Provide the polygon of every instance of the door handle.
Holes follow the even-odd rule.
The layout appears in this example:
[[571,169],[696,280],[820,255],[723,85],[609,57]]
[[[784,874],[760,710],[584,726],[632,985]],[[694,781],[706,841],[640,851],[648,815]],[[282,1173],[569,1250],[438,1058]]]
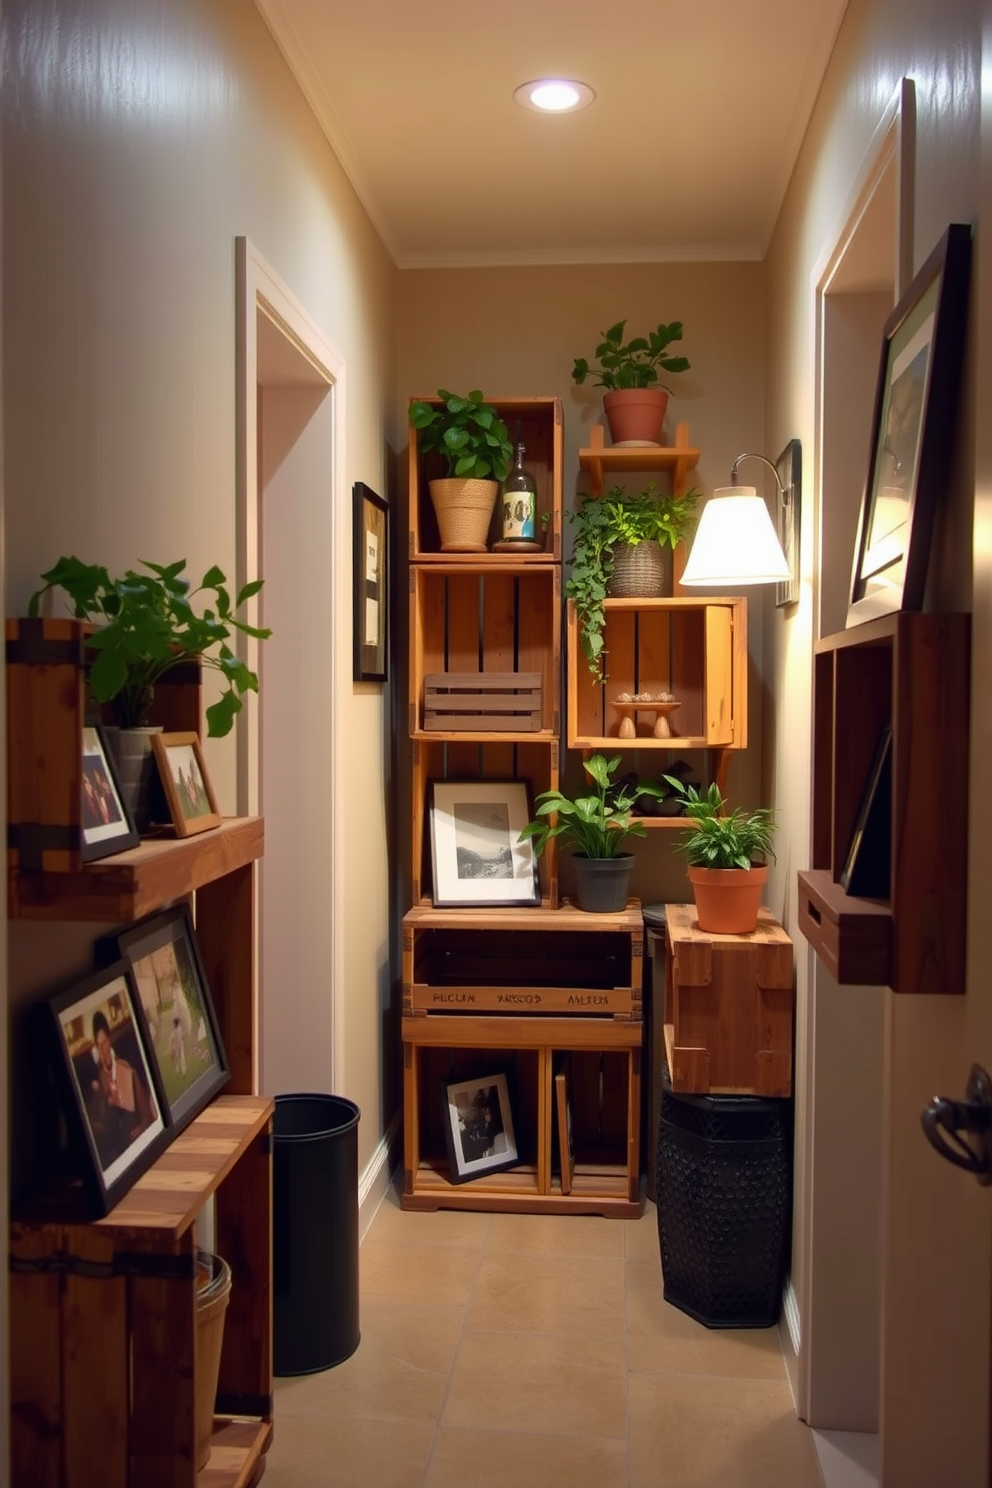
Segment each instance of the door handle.
[[982,1186],[992,1185],[992,1079],[982,1067],[974,1065],[970,1073],[964,1101],[954,1101],[938,1095],[921,1112],[921,1122],[927,1139],[939,1154],[950,1162],[974,1174]]

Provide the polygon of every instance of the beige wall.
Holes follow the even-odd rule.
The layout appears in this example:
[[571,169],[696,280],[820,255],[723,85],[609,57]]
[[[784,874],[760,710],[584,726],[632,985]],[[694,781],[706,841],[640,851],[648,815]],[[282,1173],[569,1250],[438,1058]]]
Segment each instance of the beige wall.
[[[938,1482],[974,1485],[987,1482],[989,1207],[965,1220],[966,1178],[935,1158],[919,1133],[919,1111],[938,1089],[959,1095],[968,1069],[965,999],[895,998],[888,992],[866,996],[863,1019],[854,988],[838,1000],[802,953],[798,956],[798,1069],[806,1074],[797,1092],[797,1241],[794,1264],[806,1366],[797,1374],[801,1407],[812,1423],[837,1427],[862,1423],[833,1416],[840,1381],[873,1332],[880,1355],[878,1411],[882,1488],[918,1488]],[[976,221],[978,214],[978,7],[968,0],[953,0],[936,10],[929,0],[851,0],[768,257],[768,398],[765,437],[772,446],[797,432],[809,457],[804,509],[803,600],[794,619],[777,616],[766,632],[766,667],[770,686],[791,723],[769,739],[771,779],[789,781],[788,851],[779,855],[779,875],[808,861],[810,653],[814,636],[814,532],[831,491],[821,491],[817,465],[813,273],[836,239],[878,123],[904,75],[915,79],[917,102],[915,267],[920,265],[950,220]],[[958,449],[950,454],[947,510],[937,542],[943,553],[934,607],[968,605],[971,543],[971,386],[969,382]],[[860,1317],[837,1301],[844,1255],[855,1255],[877,1245],[876,1295],[867,1294]],[[846,553],[823,549],[843,570],[823,574],[833,616],[850,572],[854,530]],[[873,1088],[882,1110],[862,1141],[851,1113],[869,1113]],[[872,1068],[864,1069],[864,1040],[877,1045]],[[847,1191],[842,1180],[844,1143],[852,1156]],[[780,887],[794,919],[794,880]],[[881,1179],[880,1231],[871,1217],[878,1203],[878,1175]],[[860,1238],[851,1219],[864,1214]],[[880,1169],[872,1155],[880,1138]],[[849,1205],[839,1222],[835,1206]]]
[[[409,397],[432,394],[441,386],[461,393],[480,386],[487,397],[518,395],[560,396],[564,410],[564,499],[566,510],[575,509],[577,491],[589,489],[578,469],[577,449],[589,443],[589,426],[602,418],[601,390],[572,383],[570,370],[577,355],[592,359],[602,330],[626,317],[628,334],[644,334],[662,321],[683,320],[682,349],[692,363],[689,371],[673,381],[666,428],[672,438],[676,420],[688,421],[691,441],[702,450],[694,482],[705,493],[728,483],[734,458],[744,450],[763,449],[764,272],[762,265],[716,263],[407,271],[400,275],[398,306],[398,371],[397,430],[403,428]],[[761,724],[765,696],[761,681],[762,612],[766,599],[759,589],[749,605],[750,672],[749,749],[732,760],[728,791],[740,804],[758,804]],[[688,898],[683,859],[674,854],[664,833],[635,844],[636,860],[632,891],[648,903]],[[652,752],[639,751],[634,765],[647,778],[665,766]],[[567,853],[560,858],[563,890],[572,888]],[[579,776],[577,755],[563,765],[573,781]],[[569,527],[565,523],[566,552],[570,550]],[[652,476],[634,477],[645,485]]]
[[[392,464],[387,432],[393,397],[395,271],[254,7],[241,0],[167,0],[135,6],[127,0],[78,0],[72,3],[6,4],[4,361],[9,369],[6,404],[6,578],[9,613],[21,613],[42,569],[65,551],[120,569],[141,559],[186,557],[195,576],[215,561],[233,575],[235,559],[235,238],[245,234],[304,307],[346,368],[345,502],[357,478],[388,494]],[[340,893],[343,1028],[347,1049],[345,1094],[360,1105],[360,1166],[369,1167],[395,1108],[395,1090],[383,1090],[381,1049],[389,1024],[389,871],[385,803],[388,763],[385,691],[353,685],[347,660],[334,697],[344,789],[337,831],[359,848],[345,883],[308,880],[308,901]],[[11,939],[15,1064],[24,1005],[87,968],[95,927],[78,927],[54,936],[46,929],[14,924]],[[304,616],[320,585],[339,595],[343,614],[350,614],[351,547],[325,558],[313,587],[300,587]],[[206,755],[226,812],[234,809],[234,750],[231,741],[208,742]],[[23,1079],[15,1091],[14,1156],[24,1158]],[[298,681],[303,689],[327,689],[330,675],[317,660]],[[330,970],[312,969],[324,999],[332,994]],[[320,752],[323,740],[308,736],[301,747]]]

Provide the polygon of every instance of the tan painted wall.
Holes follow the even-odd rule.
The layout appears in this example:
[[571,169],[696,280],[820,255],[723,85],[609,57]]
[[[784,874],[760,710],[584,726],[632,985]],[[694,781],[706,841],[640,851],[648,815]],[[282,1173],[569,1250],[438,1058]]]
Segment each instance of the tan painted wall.
[[[5,299],[6,425],[6,575],[9,612],[22,613],[39,573],[65,550],[120,569],[141,559],[187,557],[195,575],[214,562],[233,574],[235,555],[235,237],[245,234],[297,298],[346,364],[346,501],[356,478],[388,493],[392,461],[386,434],[393,394],[395,271],[254,7],[241,0],[164,0],[135,7],[126,0],[87,0],[44,6],[8,0],[5,94]],[[383,1091],[381,1051],[390,993],[382,949],[389,946],[386,707],[382,689],[353,687],[347,665],[332,703],[342,723],[343,818],[337,829],[360,848],[341,893],[346,1094],[360,1105],[360,1166],[369,1164],[395,1107],[395,1093]],[[15,1061],[24,1004],[87,968],[93,928],[62,933],[15,924],[11,936]],[[208,742],[207,761],[226,811],[234,810],[233,745]],[[350,597],[351,550],[330,558],[319,582]],[[14,1158],[24,1167],[23,1081],[15,1090]],[[319,665],[299,677],[302,688],[328,687]],[[328,967],[311,969],[326,998],[331,992]],[[315,895],[328,900],[333,888],[326,876]],[[302,747],[320,752],[322,739],[308,736]]]
[[[851,0],[768,257],[768,363],[766,439],[773,445],[796,432],[810,456],[804,510],[804,596],[796,618],[775,617],[765,636],[767,676],[791,723],[768,737],[770,777],[790,781],[789,849],[778,856],[781,891],[794,915],[794,870],[808,860],[809,732],[802,713],[809,700],[813,615],[813,533],[819,489],[813,460],[816,422],[812,273],[837,232],[877,124],[904,74],[916,81],[918,120],[915,232],[917,268],[950,220],[974,221],[978,213],[978,8],[967,0],[954,0],[936,10],[927,0]],[[886,991],[876,1074],[882,1109],[882,1182],[877,1324],[881,1357],[879,1409],[882,1488],[985,1484],[988,1437],[988,1292],[990,1206],[965,1218],[967,1180],[935,1158],[919,1132],[919,1110],[938,1089],[958,1095],[967,1072],[965,1000],[898,999]],[[851,1208],[877,1197],[866,1188],[871,1168],[847,1123],[857,1042],[862,1032],[856,999],[814,1004],[808,957],[799,955],[799,1068],[810,1073],[798,1089],[797,1123],[805,1135],[797,1150],[797,1290],[807,1358],[798,1375],[801,1405],[812,1423],[839,1427],[856,1422],[818,1418],[863,1339],[856,1318],[840,1329],[826,1319],[843,1258],[856,1242],[850,1234],[833,1265],[805,1270],[804,1256],[826,1250],[837,1221],[828,1201],[844,1202],[836,1166],[845,1130],[852,1144]],[[934,607],[967,605],[970,590],[971,384],[969,379],[959,446],[953,455],[938,585],[930,598]],[[869,1036],[877,1037],[879,1010],[875,993],[866,1007]],[[849,577],[849,555],[844,572],[823,575],[834,596]],[[821,1170],[813,1116],[833,1158]],[[818,1053],[809,1040],[819,1018],[830,1032]],[[869,1296],[863,1327],[873,1328]],[[862,1241],[876,1243],[869,1223]]]
[[[705,494],[729,481],[732,462],[741,451],[762,449],[764,272],[761,265],[716,263],[406,271],[399,279],[397,444],[410,396],[433,394],[440,385],[461,393],[478,386],[487,395],[559,395],[564,407],[564,499],[566,510],[575,508],[577,491],[589,489],[579,478],[577,450],[589,442],[589,426],[602,418],[601,391],[572,383],[571,369],[576,356],[592,358],[602,330],[626,317],[628,334],[644,334],[662,321],[683,320],[683,349],[692,367],[674,382],[666,425],[671,438],[676,420],[688,421],[691,439],[702,451],[694,481]],[[758,804],[761,718],[767,699],[761,683],[762,616],[765,598],[759,589],[749,605],[750,672],[749,749],[732,761],[728,789],[737,804]],[[689,898],[683,861],[658,832],[635,846],[637,861],[631,890],[647,903]],[[635,766],[647,777],[663,767],[648,751],[640,752]],[[570,890],[568,854],[560,859],[563,890]],[[565,768],[574,782],[580,773],[577,758],[568,757]]]

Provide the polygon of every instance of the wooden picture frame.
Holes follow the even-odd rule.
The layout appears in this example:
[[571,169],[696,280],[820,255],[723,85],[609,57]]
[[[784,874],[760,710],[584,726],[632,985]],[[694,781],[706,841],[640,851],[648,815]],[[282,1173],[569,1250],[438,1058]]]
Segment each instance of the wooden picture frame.
[[178,836],[184,837],[220,826],[222,820],[206,768],[198,735],[194,732],[152,734],[152,745],[175,830]]
[[80,856],[83,862],[95,861],[137,845],[140,839],[129,810],[122,796],[104,732],[99,722],[94,719],[82,727],[81,750]]
[[353,606],[353,681],[386,682],[388,673],[389,588],[388,529],[389,510],[386,501],[364,483],[356,482],[353,487]]
[[562,1068],[556,1072],[554,1076],[561,1191],[564,1196],[571,1192],[575,1167],[573,1129],[571,1103],[568,1091],[566,1071]]
[[519,1162],[507,1072],[483,1074],[471,1079],[461,1078],[443,1082],[444,1128],[452,1183],[461,1184],[481,1175],[499,1172],[516,1166]]
[[520,834],[530,819],[527,785],[522,781],[436,781],[431,783],[430,823],[433,878],[433,902],[437,906],[539,905],[540,889],[535,852],[530,838],[520,842]]
[[899,610],[920,610],[923,606],[936,507],[945,479],[958,395],[966,329],[971,238],[969,224],[951,224],[885,324],[871,433],[869,463],[862,501],[846,627]]
[[859,897],[888,899],[890,891],[891,869],[891,827],[892,815],[891,780],[892,728],[886,724],[878,741],[839,881],[846,893]]
[[792,438],[775,461],[775,469],[782,487],[777,490],[776,528],[789,567],[790,577],[776,584],[775,602],[776,608],[798,603],[800,582],[800,546],[802,471],[801,440]]
[[113,940],[117,951],[130,967],[143,1032],[161,1105],[176,1133],[186,1127],[226,1084],[230,1073],[198,946],[191,911],[186,903],[180,903],[119,933]]
[[54,1033],[56,1076],[61,1090],[71,1145],[77,1154],[83,1185],[95,1213],[102,1216],[110,1211],[171,1140],[144,1045],[135,992],[127,962],[119,959],[50,999],[46,1007]]

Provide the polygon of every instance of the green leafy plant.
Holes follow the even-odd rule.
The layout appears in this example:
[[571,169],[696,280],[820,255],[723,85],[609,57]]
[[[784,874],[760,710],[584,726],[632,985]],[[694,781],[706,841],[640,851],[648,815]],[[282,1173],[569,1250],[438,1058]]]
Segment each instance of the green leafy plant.
[[685,802],[685,814],[694,824],[691,834],[677,844],[690,866],[715,869],[750,868],[756,858],[774,857],[772,838],[776,826],[774,812],[766,807],[747,812],[740,808],[726,814],[724,798],[715,782],[711,784],[705,794],[700,794],[694,786],[686,784],[674,776],[666,775],[664,779]]
[[601,499],[585,497],[575,512],[567,514],[575,532],[571,561],[571,574],[564,591],[574,602],[579,622],[580,638],[591,674],[601,682],[606,680],[602,673],[604,605],[613,568],[616,546],[653,540],[674,549],[691,528],[699,492],[694,489],[681,496],[658,494],[654,484],[649,484],[643,491],[629,496],[621,485],[610,488]]
[[[667,349],[671,343],[681,341],[683,333],[683,322],[661,323],[645,337],[635,337],[624,343],[626,320],[622,320],[601,334],[603,339],[594,352],[600,366],[591,366],[586,358],[574,359],[572,379],[581,386],[591,374],[596,384],[611,391],[654,387],[659,381],[659,368],[672,375],[688,370],[690,363],[686,356],[668,354]],[[660,385],[667,391],[671,391],[664,383]]]
[[418,431],[420,449],[426,452],[437,451],[445,458],[448,477],[503,480],[509,470],[513,451],[506,424],[499,417],[494,407],[483,401],[482,391],[474,390],[464,397],[439,388],[440,406],[424,401],[411,403],[409,414],[411,426]]
[[[37,616],[43,594],[59,587],[71,601],[74,617],[96,625],[85,644],[93,654],[88,676],[90,692],[97,703],[111,702],[119,725],[127,729],[145,724],[157,680],[173,668],[192,659],[220,672],[228,685],[219,700],[206,709],[209,736],[228,734],[246,691],[258,691],[258,677],[233,652],[227,643],[234,630],[264,640],[272,631],[251,626],[236,617],[235,611],[262,588],[261,579],[242,586],[232,605],[224,574],[218,566],[210,567],[195,590],[184,576],[186,559],[165,566],[142,561],[149,574],[127,570],[121,578],[111,578],[106,568],[83,563],[77,557],[63,557],[42,576],[46,584],[29,599],[29,616]],[[214,603],[197,615],[191,601],[195,595],[211,591]]]
[[618,856],[629,837],[646,835],[645,826],[633,818],[634,803],[640,794],[665,795],[658,787],[627,782],[618,785],[611,780],[620,763],[620,755],[608,759],[598,753],[582,763],[596,787],[592,794],[570,798],[558,790],[542,792],[537,797],[537,817],[521,831],[520,840],[533,839],[536,855],[540,856],[549,841],[557,836],[576,853],[595,859],[609,859]]

